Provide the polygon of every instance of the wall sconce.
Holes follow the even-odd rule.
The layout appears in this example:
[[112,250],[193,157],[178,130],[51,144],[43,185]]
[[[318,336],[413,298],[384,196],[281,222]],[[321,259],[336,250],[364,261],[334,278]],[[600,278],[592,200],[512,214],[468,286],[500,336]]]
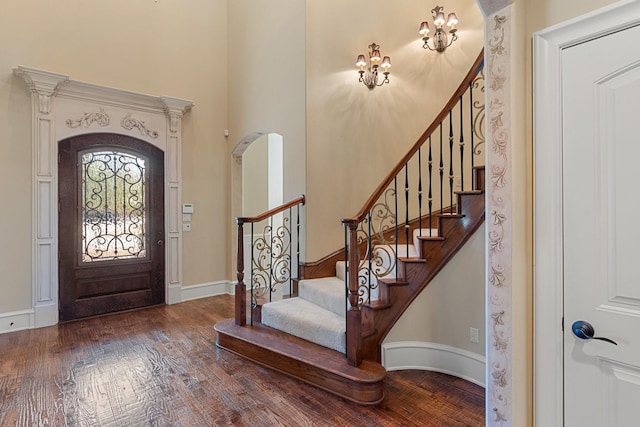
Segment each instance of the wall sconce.
[[424,42],[423,48],[435,51],[442,52],[454,42],[458,37],[456,33],[457,29],[456,26],[458,22],[458,19],[455,13],[449,13],[446,23],[449,28],[449,33],[452,38],[448,41],[447,33],[443,28],[445,21],[443,7],[437,6],[431,10],[434,20],[434,24],[436,28],[433,40],[433,49],[428,42],[429,38],[428,34],[430,30],[427,22],[422,22],[419,31]]
[[[390,56],[384,56],[381,61],[381,55],[379,49],[380,46],[375,43],[369,44],[369,62],[366,70],[367,62],[364,55],[358,55],[356,65],[359,69],[359,81],[366,85],[370,90],[377,86],[381,86],[385,83],[389,83],[389,69],[391,65]],[[384,79],[378,84],[378,68],[381,67],[383,71]]]

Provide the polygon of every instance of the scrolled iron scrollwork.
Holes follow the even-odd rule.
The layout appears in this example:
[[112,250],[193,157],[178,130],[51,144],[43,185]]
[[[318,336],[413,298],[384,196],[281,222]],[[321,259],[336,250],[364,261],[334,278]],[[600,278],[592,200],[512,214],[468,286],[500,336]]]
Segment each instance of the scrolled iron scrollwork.
[[[474,155],[479,156],[482,154],[482,150],[480,146],[485,144],[485,104],[484,99],[474,101],[473,106],[472,129],[474,136],[474,146],[472,147]],[[481,93],[484,94],[485,90],[484,68],[482,68],[477,77],[472,81],[472,89],[480,89]]]
[[265,226],[261,235],[252,241],[251,273],[252,307],[256,307],[264,297],[271,299],[271,294],[275,293],[279,287],[291,280],[291,239],[290,218],[284,217],[281,224],[274,228],[271,224]]
[[397,221],[395,211],[392,207],[396,192],[394,188],[387,188],[380,199],[372,208],[368,216],[359,225],[357,231],[359,248],[361,251],[358,272],[358,286],[359,305],[369,302],[378,287],[378,279],[388,276],[395,270],[396,258],[394,249],[396,238],[394,231]]
[[145,160],[126,153],[100,151],[82,154],[82,262],[87,262],[134,258],[142,258],[146,257],[145,232]]

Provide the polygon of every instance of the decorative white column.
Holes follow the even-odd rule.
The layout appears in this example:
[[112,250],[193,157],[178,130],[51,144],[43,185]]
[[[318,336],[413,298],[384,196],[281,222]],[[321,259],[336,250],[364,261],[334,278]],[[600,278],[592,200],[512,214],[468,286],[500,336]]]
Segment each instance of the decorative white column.
[[191,102],[169,97],[161,97],[164,107],[164,111],[167,117],[167,159],[165,171],[166,177],[165,202],[168,206],[169,217],[165,219],[168,250],[167,251],[168,256],[166,272],[167,276],[168,290],[165,301],[169,304],[181,302],[182,254],[182,219],[180,214],[182,210],[181,164],[181,128],[183,115],[195,105]]
[[40,327],[56,324],[58,320],[58,291],[57,280],[58,274],[57,209],[57,170],[55,162],[56,158],[51,149],[56,144],[55,133],[55,116],[52,111],[52,99],[61,86],[68,82],[69,76],[46,72],[26,67],[18,67],[13,71],[25,80],[32,94],[32,168],[33,176],[32,201],[32,240],[32,301],[34,312],[34,327]]
[[489,16],[486,21],[486,73],[488,80],[485,85],[486,95],[486,116],[488,132],[487,169],[487,267],[488,282],[487,301],[487,336],[489,340],[487,344],[487,380],[486,407],[487,425],[512,425],[513,378],[512,344],[512,287],[513,283],[512,270],[512,185],[510,93],[510,12],[502,10],[496,14]]
[[512,267],[513,259],[513,188],[514,184],[512,150],[512,107],[514,103],[511,87],[513,83],[512,56],[512,0],[477,0],[485,16],[485,96],[487,137],[486,160],[486,198],[487,232],[486,264],[487,275],[486,292],[486,363],[486,426],[514,426],[513,347],[513,315],[512,292],[514,280]]

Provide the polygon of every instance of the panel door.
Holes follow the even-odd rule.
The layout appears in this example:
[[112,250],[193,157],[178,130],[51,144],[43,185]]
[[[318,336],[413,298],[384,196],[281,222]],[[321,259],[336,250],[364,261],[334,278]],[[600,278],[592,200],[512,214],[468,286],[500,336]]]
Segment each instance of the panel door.
[[59,270],[60,320],[69,320],[164,303],[165,299],[164,196],[164,153],[152,145],[138,139],[116,134],[88,134],[67,139],[59,142]]
[[[640,186],[640,59],[640,27],[634,27],[562,50],[563,144],[563,167],[564,369],[565,426],[637,426],[640,397],[640,226]],[[587,321],[594,329],[594,336],[607,338],[616,343],[595,339],[581,339],[572,331],[575,321]],[[575,324],[579,335],[585,336],[583,325]]]

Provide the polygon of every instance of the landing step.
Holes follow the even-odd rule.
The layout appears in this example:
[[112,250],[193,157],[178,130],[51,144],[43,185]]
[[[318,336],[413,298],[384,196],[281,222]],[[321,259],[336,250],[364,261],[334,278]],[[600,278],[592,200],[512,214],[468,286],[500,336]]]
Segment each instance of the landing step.
[[344,354],[315,344],[258,323],[242,327],[235,325],[234,319],[227,319],[217,323],[214,327],[217,333],[216,343],[218,347],[228,350],[261,365],[288,375],[356,403],[364,405],[375,405],[384,399],[383,381],[387,373],[382,365],[371,361],[363,361],[359,367],[349,366]]

